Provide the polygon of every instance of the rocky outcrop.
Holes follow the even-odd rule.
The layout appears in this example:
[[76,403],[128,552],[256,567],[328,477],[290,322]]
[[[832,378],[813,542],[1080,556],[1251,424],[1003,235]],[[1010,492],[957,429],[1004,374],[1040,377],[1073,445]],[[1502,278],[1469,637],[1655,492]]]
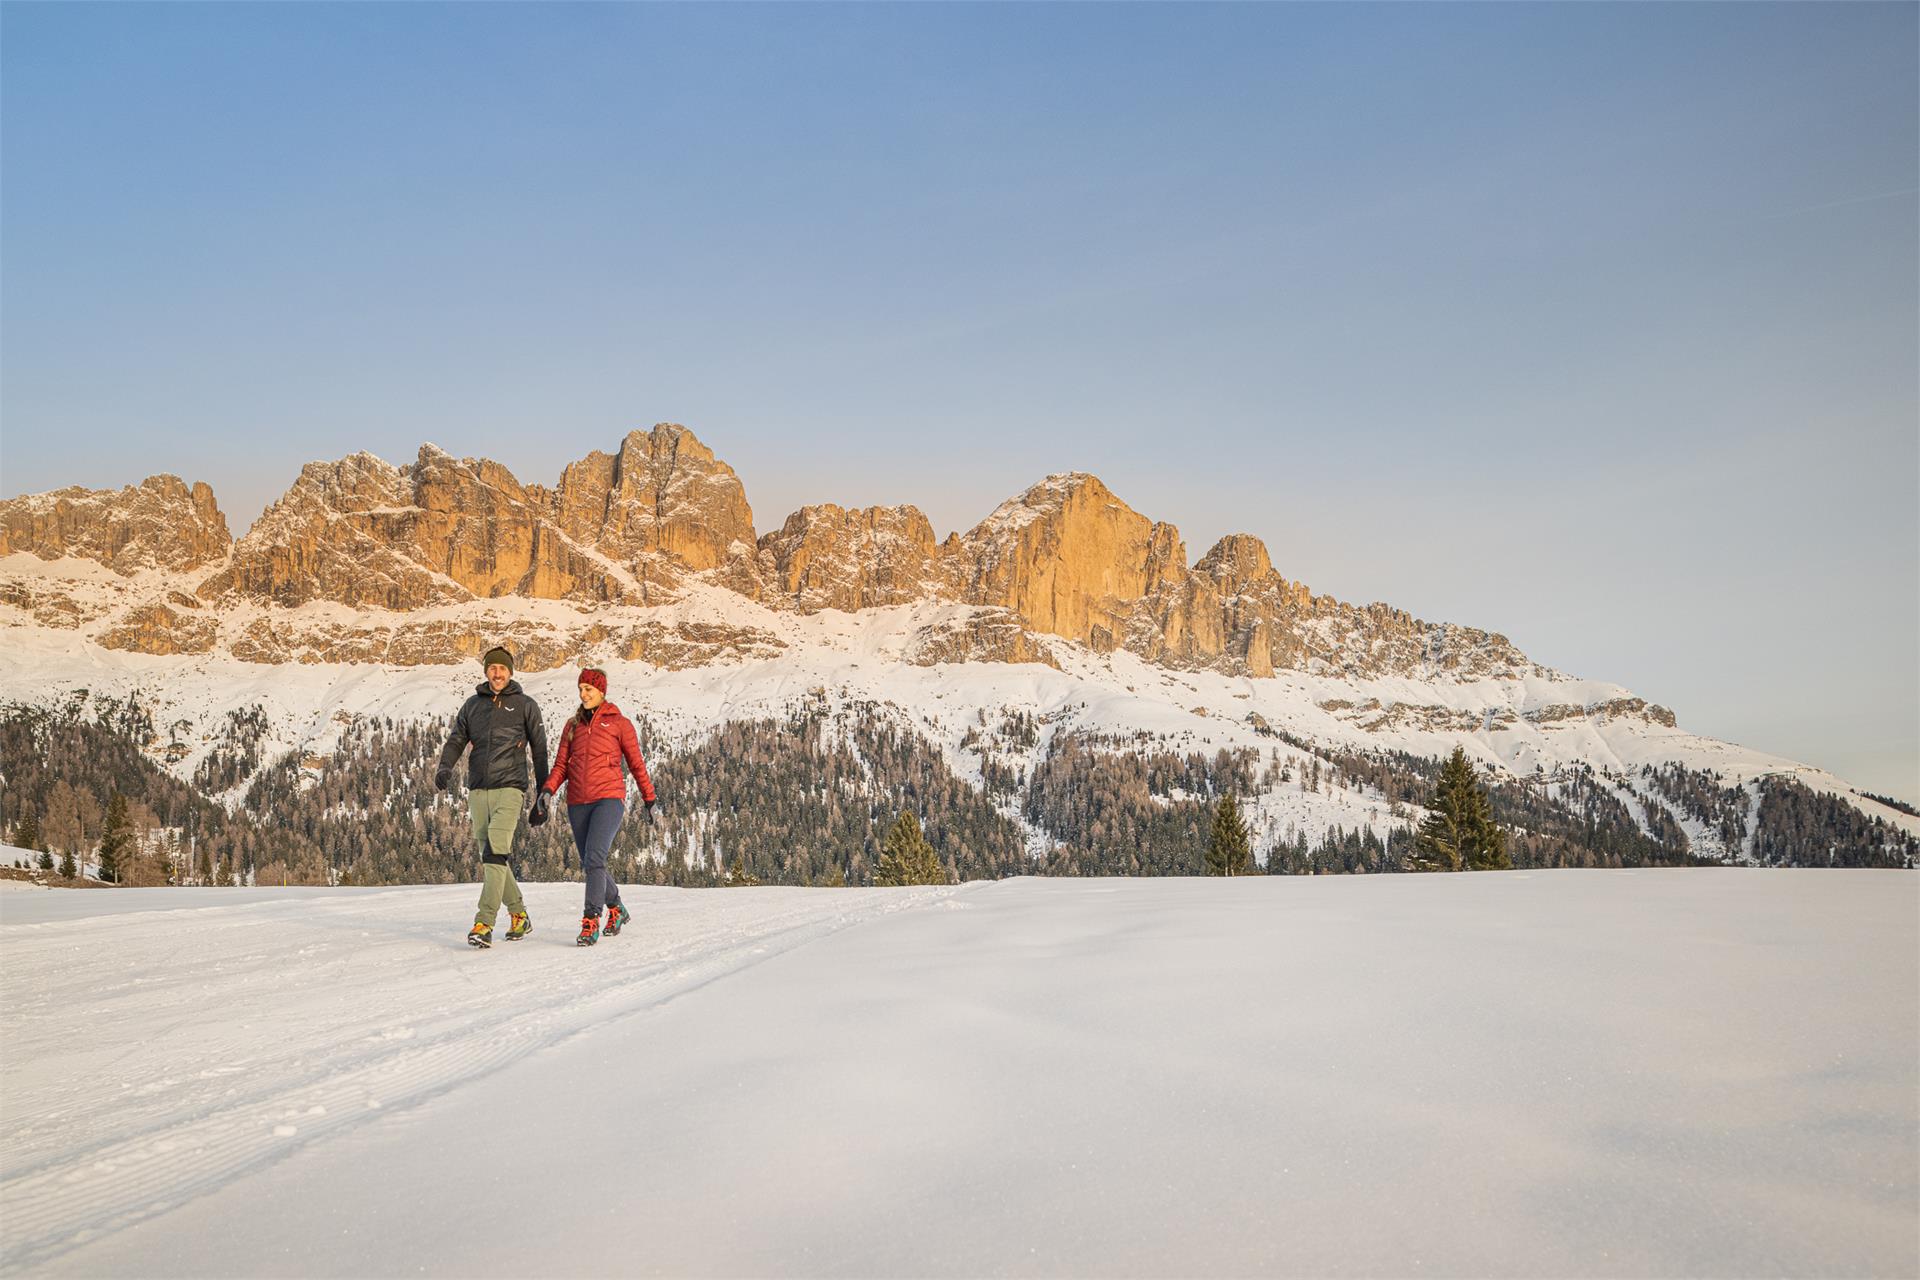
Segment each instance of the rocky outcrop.
[[1226,656],[1250,674],[1265,675],[1277,669],[1297,669],[1364,677],[1399,674],[1421,677],[1520,675],[1532,670],[1532,664],[1501,635],[1447,624],[1428,624],[1386,605],[1352,606],[1326,596],[1314,596],[1305,586],[1280,577],[1259,540],[1244,534],[1225,537],[1196,565],[1195,574],[1208,580],[1222,604]]
[[217,622],[200,611],[196,601],[183,610],[176,604],[152,603],[134,607],[121,614],[108,629],[95,638],[103,648],[159,655],[208,653],[213,649],[218,636]]
[[753,628],[687,621],[672,625],[654,624],[624,628],[613,638],[613,651],[624,659],[644,661],[666,670],[682,670],[708,666],[717,662],[775,658],[786,647],[785,642],[768,632]]
[[938,595],[941,586],[935,567],[938,551],[933,529],[923,514],[913,506],[879,507],[851,510],[830,504],[805,507],[789,516],[782,528],[759,539],[759,549],[771,561],[768,599],[810,614],[827,608],[852,612],[867,607],[904,604]]
[[292,608],[320,599],[355,607],[408,609],[472,598],[472,592],[423,561],[449,559],[448,512],[427,506],[434,498],[428,478],[445,455],[427,445],[414,468],[399,469],[368,453],[359,453],[332,463],[308,463],[293,487],[267,510],[236,546],[230,565],[200,586],[201,597],[222,602],[239,596]]
[[1028,631],[1015,616],[1004,610],[982,610],[970,617],[934,623],[915,632],[904,651],[905,661],[922,667],[948,663],[988,662],[1001,663],[1038,663],[1059,669],[1059,664],[1046,641]]
[[32,624],[59,629],[77,628],[111,611],[112,602],[96,600],[86,583],[33,583],[0,578],[0,606],[18,613],[7,622],[23,625]]
[[631,432],[614,455],[596,452],[566,468],[554,490],[531,486],[528,495],[549,522],[575,544],[627,569],[641,569],[658,557],[677,570],[697,572],[723,569],[733,560],[754,558],[755,538],[752,513],[737,474],[682,425],[661,423],[649,433]]
[[566,468],[557,487],[522,486],[508,469],[489,460],[457,459],[432,445],[423,446],[414,464],[398,468],[364,452],[333,463],[313,463],[235,547],[232,565],[201,587],[208,599],[251,598],[292,608],[315,600],[404,612],[457,601],[511,597],[650,605],[672,599],[674,588],[691,573],[732,570],[729,584],[751,596],[759,591],[751,512],[736,475],[681,426],[665,424],[626,437],[618,454],[594,453]]
[[1078,641],[1100,652],[1123,648],[1155,663],[1266,676],[1281,668],[1364,676],[1387,674],[1477,676],[1524,673],[1532,665],[1501,636],[1454,626],[1425,624],[1385,605],[1357,608],[1311,592],[1277,574],[1261,541],[1244,533],[1224,538],[1189,570],[1178,530],[1135,513],[1093,476],[1072,474],[1051,477],[1001,507],[967,535],[942,545],[938,576],[950,599],[1006,609],[1025,629]]
[[[664,605],[685,596],[696,580],[799,614],[934,602],[973,606],[925,626],[908,643],[910,662],[1055,662],[1048,638],[1061,638],[1102,653],[1125,650],[1157,664],[1266,676],[1284,668],[1356,676],[1476,677],[1525,673],[1533,668],[1501,635],[1424,622],[1384,605],[1350,606],[1281,577],[1258,538],[1232,534],[1190,567],[1179,530],[1134,511],[1091,474],[1056,474],[1002,504],[974,528],[941,541],[914,506],[806,506],[760,539],[739,476],[684,427],[663,423],[566,466],[554,485],[522,484],[505,466],[423,445],[413,463],[397,467],[367,453],[310,465],[235,545],[207,487],[160,476],[118,492],[64,491],[0,503],[0,552],[95,559],[128,580],[124,590],[82,580],[92,566],[0,575],[0,609],[39,624],[93,629],[100,644],[151,653],[203,652],[221,645],[252,661],[462,662],[508,634],[522,637],[535,664],[598,651],[678,666],[779,651],[772,635],[723,623],[667,625],[584,613],[488,630],[486,601],[520,599],[567,602],[579,609]],[[170,599],[135,570],[176,573]]]
[[1005,503],[961,539],[951,540],[943,550],[947,583],[955,598],[967,603],[1007,609],[1033,630],[1085,643],[1098,651],[1110,651],[1123,643],[1140,602],[1165,587],[1178,585],[1187,573],[1183,544],[1173,526],[1150,521],[1125,505],[1092,475],[1055,475]]
[[664,669],[677,670],[736,660],[776,656],[785,645],[779,638],[758,629],[690,622],[611,626],[582,619],[575,625],[502,617],[425,618],[413,621],[320,622],[281,613],[251,621],[228,641],[232,655],[247,662],[320,664],[359,663],[410,666],[473,662],[494,645],[505,645],[515,656],[516,670],[534,672],[614,658],[645,661]]
[[1460,734],[1509,731],[1523,721],[1549,730],[1594,719],[1632,718],[1671,728],[1675,726],[1675,717],[1669,709],[1637,698],[1618,698],[1590,705],[1554,704],[1521,712],[1510,707],[1471,710],[1400,702],[1384,703],[1376,697],[1360,701],[1334,699],[1318,702],[1320,709],[1369,733],[1411,727],[1431,732]]
[[124,576],[147,568],[185,573],[213,564],[227,555],[233,542],[210,487],[201,482],[189,486],[175,476],[162,474],[116,491],[74,487],[0,502],[0,556],[24,552],[46,560],[74,557],[101,562]]
[[1554,704],[1527,712],[1524,717],[1535,724],[1549,727],[1575,720],[1621,718],[1639,719],[1670,728],[1676,727],[1676,717],[1669,708],[1637,698],[1617,698],[1590,705]]

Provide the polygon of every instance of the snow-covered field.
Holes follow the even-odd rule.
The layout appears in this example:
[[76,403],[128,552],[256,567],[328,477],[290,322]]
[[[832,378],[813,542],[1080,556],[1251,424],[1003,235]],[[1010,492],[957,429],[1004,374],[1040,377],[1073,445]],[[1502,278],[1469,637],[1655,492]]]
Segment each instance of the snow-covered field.
[[635,926],[589,951],[570,943],[578,885],[531,886],[534,936],[477,953],[461,942],[475,888],[111,891],[7,894],[0,902],[0,1272],[39,1275],[998,1275],[1915,1275],[1920,1259],[1920,879],[1897,872],[1664,871],[1210,880],[1026,880],[909,890],[628,890]]

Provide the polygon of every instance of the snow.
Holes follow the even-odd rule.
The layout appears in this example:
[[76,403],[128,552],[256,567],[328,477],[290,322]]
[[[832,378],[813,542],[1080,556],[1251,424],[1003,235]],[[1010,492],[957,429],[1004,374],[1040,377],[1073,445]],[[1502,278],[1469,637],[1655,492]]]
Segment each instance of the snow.
[[461,944],[475,886],[361,890],[127,890],[11,895],[0,906],[0,1081],[9,1138],[0,1159],[0,1273],[97,1276],[609,1274],[1911,1275],[1920,1272],[1920,970],[1920,880],[1898,872],[1695,870],[1235,880],[1025,880],[906,890],[627,890],[635,925],[590,951],[569,941],[578,885],[529,886],[535,935],[479,953]]
[[[621,704],[667,748],[698,743],[732,719],[785,718],[819,689],[832,709],[874,704],[931,739],[960,777],[978,778],[979,762],[959,745],[982,711],[994,725],[1008,709],[1047,718],[1047,727],[1021,763],[1030,772],[1059,733],[1133,735],[1142,729],[1164,740],[1143,745],[1184,753],[1250,747],[1266,755],[1278,745],[1247,718],[1324,746],[1442,756],[1461,744],[1472,759],[1524,777],[1579,762],[1622,772],[1671,760],[1719,772],[1734,786],[1777,772],[1851,802],[1911,834],[1920,834],[1920,818],[1861,799],[1840,779],[1817,769],[1631,716],[1590,715],[1538,724],[1526,716],[1556,706],[1597,707],[1632,694],[1620,686],[1538,669],[1523,677],[1488,679],[1349,678],[1282,670],[1269,678],[1168,670],[1124,652],[1102,655],[1060,640],[1050,646],[1062,665],[975,663],[916,666],[903,659],[921,630],[955,624],[979,609],[936,602],[805,616],[774,611],[718,586],[694,582],[670,606],[584,608],[565,601],[468,601],[400,614],[317,603],[274,615],[306,626],[332,622],[359,629],[447,622],[484,633],[512,621],[576,630],[590,620],[617,626],[715,624],[780,642],[778,656],[729,659],[677,672],[594,653]],[[53,707],[83,686],[99,697],[139,696],[161,726],[185,719],[189,747],[212,735],[227,711],[260,702],[273,724],[265,759],[290,751],[323,752],[338,730],[337,713],[445,720],[478,680],[477,664],[414,667],[293,663],[265,667],[220,654],[162,657],[101,649],[73,632],[25,624],[7,627],[10,662],[0,674],[0,699]],[[1379,795],[1302,793],[1297,787],[1270,793],[1255,811],[1263,841],[1292,826],[1316,834],[1331,825],[1384,831],[1395,823]],[[574,703],[574,667],[518,676],[552,718]],[[1427,710],[1472,717],[1472,731],[1425,727]],[[1370,702],[1410,712],[1403,720],[1367,728],[1378,713],[1350,714]],[[172,767],[187,778],[204,753],[197,749]],[[257,606],[236,606],[228,620],[245,620]]]
[[30,552],[18,551],[0,557],[0,574],[8,578],[43,579],[111,585],[121,584],[136,576],[158,582],[164,575],[148,570],[135,575],[123,575],[102,562],[89,558],[70,556],[53,559],[44,559]]

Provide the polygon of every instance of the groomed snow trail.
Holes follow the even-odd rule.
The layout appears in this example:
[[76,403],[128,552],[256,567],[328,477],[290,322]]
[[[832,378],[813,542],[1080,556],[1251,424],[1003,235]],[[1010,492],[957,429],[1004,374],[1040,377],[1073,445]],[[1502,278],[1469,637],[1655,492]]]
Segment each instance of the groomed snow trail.
[[154,889],[11,896],[0,910],[0,1111],[8,1136],[0,1160],[0,1273],[29,1272],[73,1248],[213,1190],[308,1143],[457,1088],[543,1049],[850,925],[966,892],[955,888],[872,890],[622,891],[635,919],[624,933],[589,950],[575,947],[580,885],[525,885],[534,934],[478,952],[465,944],[475,885],[387,890]]

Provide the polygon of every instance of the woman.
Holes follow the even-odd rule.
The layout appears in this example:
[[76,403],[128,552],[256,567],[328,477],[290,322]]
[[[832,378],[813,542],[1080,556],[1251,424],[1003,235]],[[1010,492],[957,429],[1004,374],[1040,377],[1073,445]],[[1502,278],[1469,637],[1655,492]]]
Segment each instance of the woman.
[[648,823],[652,823],[656,798],[632,724],[615,705],[605,700],[608,679],[601,669],[582,669],[578,683],[581,706],[563,730],[553,767],[541,789],[545,796],[555,795],[563,784],[567,787],[568,818],[586,876],[585,904],[577,946],[594,946],[602,932],[600,918],[603,905],[607,908],[606,936],[616,936],[631,917],[607,868],[607,857],[625,811],[626,781],[620,766],[623,758],[639,786]]

